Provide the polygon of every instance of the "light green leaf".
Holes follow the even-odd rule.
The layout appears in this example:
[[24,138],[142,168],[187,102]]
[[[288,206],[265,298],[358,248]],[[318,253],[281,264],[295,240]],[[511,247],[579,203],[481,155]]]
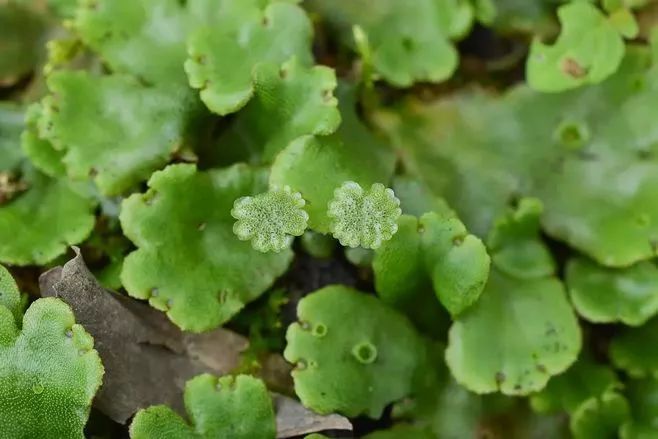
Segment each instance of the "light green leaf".
[[409,215],[402,215],[398,221],[399,230],[393,239],[384,243],[375,253],[375,257],[373,261],[373,267],[375,278],[375,287],[378,294],[383,301],[392,306],[414,300],[405,300],[405,296],[413,297],[418,290],[431,288],[431,284],[425,270],[420,243],[420,235],[418,231],[419,224],[417,218]]
[[593,84],[601,82],[617,70],[624,55],[624,44],[623,39],[613,22],[589,2],[581,1],[561,6],[557,11],[562,26],[562,30],[557,40],[551,47],[538,40],[533,41],[527,63],[527,79],[530,86],[537,90],[545,92],[557,92],[577,87],[586,84]]
[[[485,238],[496,220],[508,211],[510,199],[527,185],[524,181],[527,174],[536,174],[535,162],[545,158],[545,151],[533,142],[531,150],[526,140],[532,130],[548,135],[550,141],[553,128],[547,130],[545,117],[552,109],[547,103],[533,102],[520,110],[517,101],[530,101],[531,90],[517,88],[503,99],[490,97],[483,93],[469,93],[435,101],[429,105],[412,99],[404,106],[388,111],[380,111],[373,116],[375,125],[384,131],[397,149],[405,170],[419,179],[435,197],[444,197],[472,233]],[[530,116],[535,116],[538,120],[541,113],[543,125],[538,128]],[[514,123],[523,117],[523,123]]]
[[34,103],[27,108],[25,116],[25,128],[21,136],[21,147],[24,153],[30,160],[31,164],[49,176],[54,177],[65,176],[66,171],[63,163],[64,151],[55,149],[51,142],[40,137],[38,129],[38,122],[42,116],[42,108],[40,103]]
[[615,439],[619,437],[619,431],[620,427],[629,417],[629,405],[625,398],[620,394],[614,391],[608,391],[600,397],[591,398],[582,404],[573,414],[571,418],[570,427],[575,439]]
[[430,275],[425,264],[425,260],[421,245],[421,238],[418,219],[409,215],[402,215],[398,221],[399,230],[391,240],[385,242],[375,252],[375,256],[372,264],[375,280],[375,289],[378,295],[384,303],[404,313],[420,328],[432,333],[440,333],[447,320],[447,315],[442,309],[434,293]]
[[[309,214],[309,227],[323,234],[331,231],[332,220],[327,213],[328,205],[334,195],[334,189],[347,181],[353,181],[362,186],[368,187],[377,182],[388,180],[392,169],[386,161],[386,151],[375,151],[368,144],[346,143],[337,134],[325,137],[304,136],[292,142],[277,158],[273,164],[270,179],[270,185],[281,186],[289,185],[293,190],[300,192],[308,203],[307,210]],[[372,157],[373,155],[382,157],[384,161]]]
[[69,32],[52,38],[46,43],[47,57],[46,63],[43,67],[43,73],[46,77],[58,69],[74,68],[78,68],[82,67],[94,70],[102,69],[101,62],[95,55],[85,49],[81,41],[78,37]]
[[[12,317],[0,312],[0,421],[4,438],[41,438],[82,439],[92,400],[102,381],[103,369],[99,355],[93,348],[93,339],[80,325],[76,324],[71,309],[63,302],[53,297],[35,300],[25,314],[21,331],[14,323]],[[8,310],[0,305],[0,310]]]
[[288,329],[286,337],[288,343],[284,352],[284,358],[297,366],[292,373],[295,384],[295,392],[305,406],[321,414],[337,411],[351,417],[364,414],[377,419],[386,405],[407,395],[411,388],[416,367],[425,354],[423,342],[407,319],[385,305],[376,298],[347,287],[335,285],[323,288],[308,295],[299,302],[297,311],[299,323],[293,323]]
[[468,232],[463,224],[452,215],[444,216],[434,213],[427,213],[420,218],[419,232],[421,233],[421,246],[423,250],[426,268],[431,277],[435,294],[443,305],[453,316],[457,316],[476,302],[483,291],[489,275],[490,263],[490,258],[482,241]]
[[374,137],[358,118],[355,112],[353,91],[344,89],[338,95],[341,108],[342,122],[337,132],[328,136],[303,136],[290,143],[277,157],[273,163],[270,178],[270,185],[281,187],[288,185],[295,191],[300,192],[307,203],[306,210],[309,214],[309,227],[320,233],[328,233],[331,229],[331,219],[327,214],[328,205],[334,195],[334,189],[340,186],[347,181],[353,181],[364,187],[369,187],[374,183],[388,183],[394,170],[395,158],[393,151]]
[[433,212],[447,216],[452,215],[456,216],[456,214],[443,198],[437,196],[431,191],[429,187],[420,180],[409,176],[394,176],[392,188],[401,202],[402,213],[419,217],[426,213]]
[[487,244],[491,254],[493,263],[496,268],[510,276],[521,278],[531,278],[549,276],[555,272],[555,264],[547,246],[540,238],[540,230],[539,220],[543,209],[542,204],[539,200],[532,198],[522,198],[517,207],[509,212],[495,223],[488,237]]
[[385,80],[398,87],[407,87],[418,81],[439,82],[448,79],[456,69],[458,62],[458,54],[451,41],[465,36],[472,25],[474,14],[473,6],[466,0],[411,0],[403,2],[396,0],[381,0],[373,4],[367,0],[343,0],[339,1],[315,0],[309,2],[312,10],[317,10],[345,35],[351,34],[350,29],[357,24],[366,35],[375,69]]
[[[65,151],[63,159],[69,176],[74,179],[86,179],[91,176],[104,194],[112,195],[118,194],[145,179],[155,170],[167,163],[175,152],[186,146],[189,140],[187,129],[199,109],[188,91],[149,87],[145,87],[132,77],[119,75],[105,76],[93,76],[83,71],[57,71],[48,78],[48,84],[51,94],[42,101],[43,114],[39,122],[39,135],[52,142],[56,149]],[[94,118],[80,117],[80,113],[94,115]]]
[[264,62],[279,64],[296,55],[301,65],[308,65],[313,61],[310,47],[312,35],[311,23],[305,13],[298,5],[282,2],[274,2],[263,8],[250,1],[232,3],[224,9],[220,19],[209,27],[201,27],[190,35],[188,42],[188,58],[184,64],[191,87],[199,89],[201,98],[210,110],[218,114],[223,115],[237,111],[249,101],[254,93],[254,79],[251,73],[257,64]]
[[579,314],[589,321],[596,323],[605,323],[620,322],[633,326],[638,326],[643,324],[658,312],[658,269],[653,262],[644,261],[627,268],[616,269],[603,267],[585,258],[575,258],[569,262],[566,272],[566,281],[573,305]]
[[612,12],[609,17],[610,24],[625,38],[630,39],[637,38],[639,31],[639,25],[630,9],[623,7]]
[[427,104],[414,101],[397,110],[377,113],[375,119],[378,126],[388,132],[397,147],[405,169],[421,178],[436,195],[444,196],[471,232],[485,237],[495,220],[507,211],[510,202],[524,196],[537,197],[545,206],[540,223],[547,234],[568,244],[606,266],[626,266],[655,256],[658,246],[653,245],[658,233],[658,210],[654,202],[658,185],[658,164],[655,147],[658,143],[658,127],[646,111],[658,97],[655,70],[648,69],[650,51],[634,47],[629,52],[618,72],[601,84],[559,94],[541,94],[522,86],[515,88],[502,97],[476,93],[467,93]]
[[308,214],[303,210],[305,202],[299,193],[293,193],[287,186],[282,189],[271,189],[267,192],[253,196],[242,197],[236,200],[230,214],[237,219],[233,227],[234,232],[240,240],[251,240],[252,247],[261,252],[266,253],[271,251],[276,252],[289,248],[295,236],[301,236],[307,227]]
[[186,48],[185,44],[191,20],[183,2],[176,0],[81,0],[73,20],[73,28],[85,44],[92,48],[116,72],[133,74],[146,82],[172,86],[185,85],[186,79],[183,64],[186,57]]
[[124,234],[139,248],[125,258],[121,276],[124,287],[133,298],[148,299],[153,307],[165,311],[171,320],[183,329],[198,332],[214,328],[230,319],[247,303],[257,298],[286,270],[293,254],[288,248],[279,253],[263,254],[252,249],[249,243],[238,240],[232,232],[234,220],[230,213],[234,200],[240,197],[262,192],[267,189],[266,175],[242,165],[203,172],[196,170],[194,165],[180,164],[170,166],[153,174],[149,182],[149,190],[144,194],[134,194],[123,202],[120,218]]
[[186,408],[192,425],[188,425],[179,415],[167,406],[154,406],[138,411],[130,427],[130,439],[206,439],[222,438],[245,439],[270,439],[275,437],[276,428],[272,401],[263,382],[259,379],[244,375],[216,377],[209,374],[203,374],[193,378],[186,383],[184,396]]
[[19,324],[22,319],[24,305],[24,301],[16,283],[7,269],[0,264],[0,307],[3,307],[7,309],[13,314],[15,322]]
[[[413,100],[397,109],[375,113],[374,117],[375,125],[386,132],[396,148],[407,172],[420,178],[434,196],[444,197],[472,233],[482,237],[487,235],[496,219],[507,212],[509,199],[523,186],[526,169],[533,170],[535,156],[544,157],[544,150],[533,144],[532,151],[527,152],[523,147],[529,148],[524,136],[526,123],[516,125],[511,123],[528,114],[529,108],[517,114],[514,98],[522,93],[510,93],[503,99],[494,99],[483,93],[460,94],[428,104]],[[539,103],[533,101],[533,108],[538,108]],[[542,108],[545,115],[551,109]],[[524,89],[524,96],[531,92]]]
[[536,179],[534,193],[544,202],[545,212],[542,218],[542,225],[547,233],[570,244],[603,265],[623,267],[657,255],[653,243],[658,229],[658,212],[651,200],[655,199],[658,180],[658,162],[654,153],[654,138],[658,139],[658,131],[646,115],[646,107],[656,99],[658,88],[654,87],[655,71],[647,70],[648,51],[630,52],[618,73],[598,87],[591,87],[582,93],[571,93],[566,100],[557,99],[554,103],[563,105],[561,111],[557,107],[550,113],[566,115],[565,106],[570,107],[569,115],[560,119],[577,121],[576,126],[583,122],[590,134],[585,138],[580,149],[565,153],[551,159],[555,166],[546,180]]
[[23,180],[27,187],[26,191],[19,194],[7,203],[0,205],[0,262],[15,265],[44,265],[63,253],[71,245],[78,244],[86,238],[92,230],[95,222],[93,212],[95,205],[94,201],[82,196],[65,180],[51,179],[34,170],[29,170]]
[[340,114],[337,108],[337,101],[333,94],[336,84],[335,71],[323,66],[305,67],[294,58],[281,65],[270,63],[259,64],[255,67],[253,76],[254,86],[254,96],[242,111],[238,113],[235,120],[221,137],[217,146],[223,156],[236,154],[243,160],[270,162],[293,140],[304,135],[328,135],[336,130],[340,122]]
[[449,343],[446,353],[447,364],[456,380],[468,389],[477,393],[487,393],[498,391],[510,395],[525,395],[543,388],[551,376],[565,371],[576,359],[581,347],[581,333],[575,316],[567,300],[561,283],[556,278],[516,279],[507,276],[493,269],[489,277],[489,281],[479,301],[453,323],[449,333]]

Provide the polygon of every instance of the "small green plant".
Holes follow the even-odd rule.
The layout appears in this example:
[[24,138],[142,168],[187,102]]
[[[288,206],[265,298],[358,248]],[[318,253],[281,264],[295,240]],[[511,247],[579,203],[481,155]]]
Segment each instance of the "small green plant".
[[[121,274],[122,283],[130,295],[142,299],[148,299],[152,306],[166,312],[171,319],[182,328],[198,332],[214,328],[233,317],[244,305],[260,296],[288,266],[293,254],[288,248],[276,253],[264,254],[253,250],[248,243],[240,241],[233,233],[234,220],[231,216],[231,208],[236,198],[262,192],[266,187],[265,173],[242,164],[221,170],[199,171],[192,164],[176,164],[153,174],[149,181],[149,190],[143,194],[136,193],[123,201],[120,217],[121,225],[126,236],[139,248],[126,257]],[[181,271],[195,272],[195,276],[180,276]],[[162,232],[170,235],[162,242]]]
[[658,438],[658,127],[654,111],[658,97],[658,22],[654,0],[0,0],[0,265],[0,438],[228,438],[323,437],[323,430],[352,429],[351,436],[372,439],[508,438]]
[[[546,92],[557,92],[591,83],[598,83],[604,80],[617,70],[622,61],[625,49],[623,38],[635,38],[639,30],[634,17],[620,2],[619,8],[610,11],[610,16],[605,15],[589,2],[580,2],[576,1],[560,7],[557,12],[563,29],[554,46],[547,46],[537,40],[533,42],[527,65],[528,83],[535,89]],[[614,1],[607,2],[612,9]]]
[[[261,380],[245,375],[216,377],[209,374],[203,374],[193,378],[185,384],[185,403],[192,426],[188,425],[184,419],[170,408],[162,405],[145,408],[137,413],[130,426],[130,439],[152,439],[205,438],[232,437],[238,439],[265,439],[274,437],[276,429],[272,402],[265,386]],[[236,420],[241,424],[236,427]]]
[[[298,309],[299,322],[288,327],[285,358],[295,366],[292,375],[295,382],[295,391],[305,405],[320,413],[330,413],[336,411],[352,416],[366,414],[375,418],[380,416],[385,406],[410,392],[417,364],[423,355],[424,344],[408,320],[373,297],[343,286],[330,286],[317,291],[300,301]],[[387,381],[380,381],[375,378],[382,375],[389,377]],[[346,320],[353,323],[349,326],[342,324]]]
[[248,0],[224,5],[220,14],[215,13],[217,19],[191,32],[188,43],[188,57],[184,65],[191,86],[200,90],[201,98],[211,111],[222,115],[234,112],[243,107],[253,96],[255,88],[251,70],[260,63],[270,61],[279,65],[294,55],[302,64],[307,65],[313,63],[310,48],[312,29],[310,21],[302,9],[293,2],[275,1],[263,8],[258,1]]
[[6,268],[0,265],[0,306],[3,307],[13,315],[15,323],[19,324],[22,319],[22,316],[24,312],[24,299],[28,299],[26,296],[22,296],[16,283]]
[[[3,372],[0,378],[0,392],[3,396],[0,405],[0,418],[4,424],[3,433],[8,437],[50,437],[73,438],[83,437],[83,430],[88,417],[93,397],[100,386],[104,370],[99,356],[93,347],[93,339],[80,325],[76,324],[70,308],[62,300],[51,298],[39,299],[31,304],[23,316],[22,302],[17,287],[4,268],[0,266],[0,357]],[[47,412],[52,416],[42,416]]]
[[522,278],[532,278],[552,275],[555,271],[555,264],[552,256],[545,243],[541,241],[539,236],[540,226],[540,216],[543,211],[543,205],[538,199],[530,198],[524,198],[519,201],[517,208],[512,209],[495,223],[488,237],[488,246],[492,255],[493,264],[500,270],[511,276]]
[[375,288],[383,300],[393,305],[414,304],[422,306],[423,300],[418,297],[422,290],[433,290],[441,304],[453,315],[459,314],[476,302],[486,285],[490,266],[490,258],[482,241],[467,232],[465,226],[452,215],[440,215],[434,212],[429,212],[418,218],[408,215],[400,217],[399,223],[401,230],[393,239],[376,251],[373,266],[375,277]]

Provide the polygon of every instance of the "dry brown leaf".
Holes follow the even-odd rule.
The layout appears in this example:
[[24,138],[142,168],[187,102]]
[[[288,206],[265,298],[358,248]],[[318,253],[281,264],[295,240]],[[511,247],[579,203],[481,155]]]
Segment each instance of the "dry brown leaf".
[[340,415],[335,414],[325,415],[319,415],[301,405],[298,401],[288,397],[280,395],[274,395],[274,402],[276,414],[277,434],[277,438],[287,438],[317,432],[328,430],[352,430],[352,425],[348,419]]

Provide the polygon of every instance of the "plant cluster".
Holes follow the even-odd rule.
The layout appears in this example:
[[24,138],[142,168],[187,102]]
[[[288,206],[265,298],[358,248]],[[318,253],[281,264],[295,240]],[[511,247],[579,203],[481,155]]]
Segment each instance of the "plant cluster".
[[[94,434],[139,439],[217,438],[248,439],[287,437],[274,391],[296,397],[309,411],[303,416],[343,416],[353,421],[354,436],[372,439],[514,438],[639,439],[658,437],[658,130],[653,109],[658,101],[658,2],[645,0],[0,0],[0,277],[0,438],[79,438]],[[149,396],[120,376],[161,347],[167,351],[167,371],[180,371],[166,386],[183,401]],[[87,294],[95,280],[73,281],[57,290],[47,286],[47,276],[61,275],[71,246],[79,246],[97,281],[118,293]],[[238,364],[226,370],[214,365],[225,347],[213,344],[232,330],[252,337]],[[114,338],[129,338],[133,364],[104,341],[109,318],[136,331],[111,329]],[[109,396],[119,381],[133,390],[118,415]],[[115,311],[87,315],[75,301],[91,299]],[[278,358],[281,380],[262,372]]]

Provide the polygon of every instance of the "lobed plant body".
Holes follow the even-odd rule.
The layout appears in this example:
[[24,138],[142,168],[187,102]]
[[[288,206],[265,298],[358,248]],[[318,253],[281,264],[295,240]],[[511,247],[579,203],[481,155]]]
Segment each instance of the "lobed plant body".
[[0,0],[0,438],[239,439],[353,437],[372,439],[520,438],[635,439],[658,438],[658,125],[658,1],[647,0]]

